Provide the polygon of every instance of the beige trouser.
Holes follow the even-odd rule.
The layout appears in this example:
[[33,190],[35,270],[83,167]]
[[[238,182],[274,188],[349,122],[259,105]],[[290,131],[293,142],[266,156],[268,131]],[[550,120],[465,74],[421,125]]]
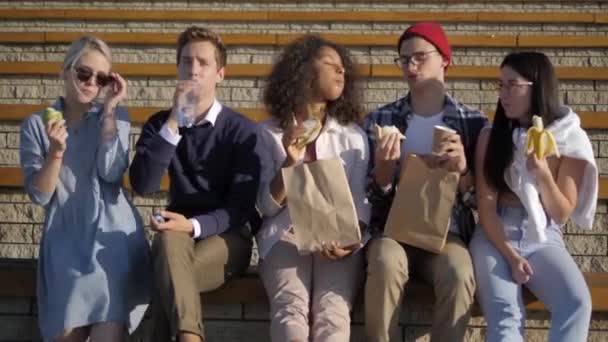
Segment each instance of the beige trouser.
[[169,341],[180,332],[186,332],[196,334],[203,337],[203,331],[200,298],[200,293],[213,290],[225,283],[228,279],[241,274],[246,271],[250,261],[252,242],[251,237],[237,232],[230,231],[225,233],[197,241],[193,240],[188,234],[176,232],[167,232],[157,233],[154,239],[152,250],[154,258],[155,280],[155,293],[152,301],[153,337],[154,341]]
[[439,255],[397,242],[390,238],[384,237],[372,240],[369,245],[367,256],[367,281],[365,287],[365,329],[368,342],[398,341],[400,335],[397,328],[400,314],[400,304],[403,300],[404,288],[409,278],[409,270],[423,281],[433,286],[436,299],[431,337],[431,341],[436,342],[463,341],[475,293],[475,283],[471,257],[464,243],[457,235],[450,233],[447,238],[446,245]]
[[271,340],[277,342],[286,342],[294,340],[307,341],[321,342],[340,342],[349,341],[350,331],[350,314],[352,303],[363,283],[364,271],[363,250],[340,260],[331,260],[319,255],[300,255],[292,242],[282,240],[275,244],[261,263],[260,274],[269,298],[271,325]]

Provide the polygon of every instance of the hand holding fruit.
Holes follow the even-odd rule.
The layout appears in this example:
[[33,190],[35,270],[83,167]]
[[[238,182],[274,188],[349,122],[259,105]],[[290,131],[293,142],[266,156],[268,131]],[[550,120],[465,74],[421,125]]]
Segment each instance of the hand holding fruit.
[[551,132],[545,129],[541,117],[535,115],[532,119],[533,125],[527,130],[526,153],[529,154],[534,153],[538,159],[542,159],[550,155],[554,154],[558,157],[560,156],[558,148],[554,137]]
[[50,142],[49,153],[53,158],[61,158],[67,147],[66,143],[68,135],[65,125],[65,121],[61,112],[50,107],[45,110],[42,119],[45,125],[45,129]]
[[543,179],[548,180],[552,178],[551,172],[548,165],[546,157],[553,155],[560,156],[558,148],[552,133],[544,128],[542,118],[538,116],[532,116],[533,125],[528,129],[526,145],[526,153],[528,156],[527,163],[527,167],[535,176],[538,180]]
[[47,107],[42,117],[44,125],[46,126],[49,121],[52,120],[59,121],[63,120],[63,113],[51,107]]

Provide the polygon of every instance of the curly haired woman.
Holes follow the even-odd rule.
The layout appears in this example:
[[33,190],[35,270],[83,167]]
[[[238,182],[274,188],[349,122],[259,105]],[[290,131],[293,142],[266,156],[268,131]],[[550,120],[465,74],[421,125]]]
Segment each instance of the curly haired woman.
[[[281,169],[316,160],[339,158],[343,163],[361,226],[365,227],[369,218],[369,207],[365,195],[365,186],[368,161],[368,147],[364,132],[357,125],[359,110],[355,85],[354,66],[345,50],[333,43],[316,36],[306,36],[287,46],[274,66],[265,89],[264,101],[272,118],[260,124],[259,136],[262,165],[262,175],[257,204],[265,219],[257,237],[260,256],[260,274],[270,300],[271,322],[271,337],[273,341],[331,341],[348,341],[350,334],[350,313],[352,302],[364,279],[363,253],[357,251],[364,245],[360,243],[349,246],[339,246],[334,243],[326,244],[322,251],[311,253],[300,253],[295,244],[290,216],[286,204],[286,198]],[[311,135],[305,123],[312,116],[321,124],[320,133]]]

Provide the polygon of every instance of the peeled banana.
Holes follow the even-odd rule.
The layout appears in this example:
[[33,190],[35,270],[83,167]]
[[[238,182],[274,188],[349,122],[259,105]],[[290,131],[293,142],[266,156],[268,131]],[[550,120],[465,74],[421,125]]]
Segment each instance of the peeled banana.
[[526,154],[535,153],[538,159],[541,159],[554,154],[558,157],[560,156],[557,144],[556,145],[555,139],[551,132],[544,129],[542,118],[535,115],[532,119],[532,127],[529,128],[527,132],[526,150]]

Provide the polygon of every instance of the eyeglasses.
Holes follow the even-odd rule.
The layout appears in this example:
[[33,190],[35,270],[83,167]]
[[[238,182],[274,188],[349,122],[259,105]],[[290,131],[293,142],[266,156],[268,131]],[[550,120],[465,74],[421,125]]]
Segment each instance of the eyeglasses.
[[512,81],[505,83],[501,82],[503,81],[497,81],[495,85],[497,91],[502,91],[503,89],[509,92],[513,91],[513,89],[516,89],[524,86],[528,86],[533,85],[533,82],[529,81],[521,81],[523,82]]
[[438,52],[437,50],[430,50],[432,51],[427,51],[415,52],[411,55],[401,55],[394,59],[395,64],[401,68],[402,68],[411,64],[414,66],[422,65],[428,58],[430,54]]
[[82,82],[86,82],[90,80],[94,75],[96,78],[96,84],[100,87],[104,87],[112,82],[113,80],[112,76],[108,75],[104,73],[95,72],[89,68],[81,66],[78,66],[73,69],[77,79]]

